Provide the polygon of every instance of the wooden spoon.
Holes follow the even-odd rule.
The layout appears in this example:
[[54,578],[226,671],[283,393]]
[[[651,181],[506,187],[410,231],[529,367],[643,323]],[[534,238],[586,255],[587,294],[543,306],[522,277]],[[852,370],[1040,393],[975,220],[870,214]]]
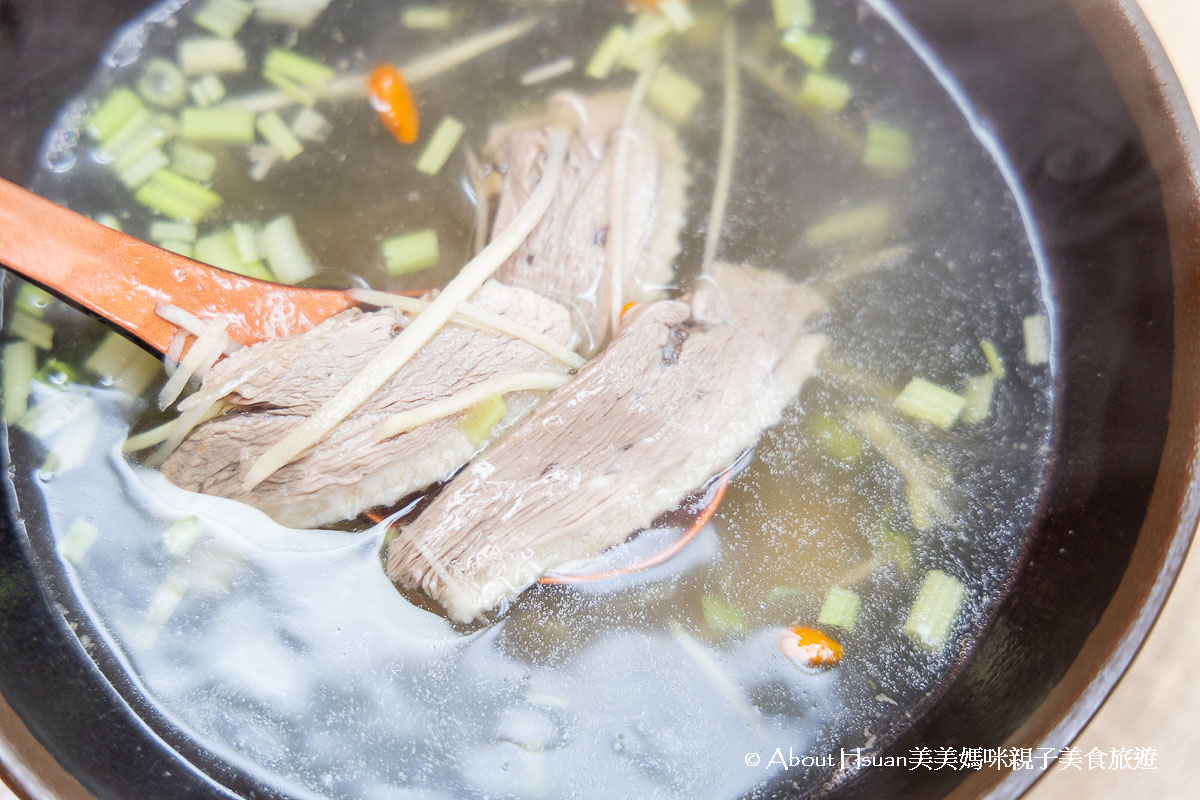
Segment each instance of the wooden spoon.
[[168,302],[204,319],[223,313],[232,321],[228,329],[231,340],[247,345],[273,338],[300,333],[356,304],[341,291],[291,287],[240,276],[176,254],[111,229],[53,203],[0,178],[0,263],[43,287],[102,316],[163,353],[179,329],[156,314],[156,307]]

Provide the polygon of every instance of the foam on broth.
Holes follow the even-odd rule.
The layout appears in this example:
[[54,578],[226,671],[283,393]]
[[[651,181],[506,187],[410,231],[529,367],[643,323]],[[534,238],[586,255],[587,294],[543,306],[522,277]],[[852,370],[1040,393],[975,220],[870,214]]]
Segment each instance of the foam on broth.
[[[1010,373],[987,423],[943,432],[897,423],[923,453],[947,466],[959,491],[954,522],[912,536],[915,566],[861,569],[875,551],[881,520],[905,526],[901,480],[869,447],[854,466],[831,457],[809,423],[817,415],[854,413],[871,405],[868,393],[844,376],[820,375],[760,444],[709,526],[679,557],[642,574],[581,587],[533,587],[493,624],[460,629],[402,597],[385,579],[377,557],[386,530],[291,532],[237,503],[185,493],[119,454],[119,445],[146,405],[103,387],[71,386],[101,403],[103,430],[83,467],[37,484],[56,540],[83,514],[103,532],[84,561],[67,569],[80,603],[149,703],[163,716],[166,741],[182,736],[266,786],[297,797],[697,797],[747,794],[782,771],[766,762],[775,749],[821,757],[870,744],[938,683],[1012,568],[1045,469],[1051,405],[1049,373],[1022,363],[1021,316],[1045,311],[1034,253],[1010,185],[937,79],[883,19],[855,3],[837,1],[818,11],[839,46],[831,65],[853,83],[860,108],[913,132],[917,164],[903,177],[873,176],[819,127],[743,76],[743,132],[721,257],[814,279],[858,252],[804,247],[797,232],[837,209],[869,201],[891,202],[904,219],[878,246],[909,245],[898,266],[859,279],[837,294],[818,326],[832,337],[832,357],[858,374],[897,388],[917,374],[949,386],[984,369],[977,343],[991,337],[1006,355]],[[467,258],[473,214],[459,156],[435,179],[420,179],[362,102],[349,102],[324,150],[276,169],[261,185],[248,181],[235,155],[222,153],[217,179],[227,200],[218,223],[292,213],[331,283],[347,283],[349,272],[387,289],[443,284]],[[314,30],[300,34],[297,49],[347,68],[418,52],[520,14],[540,15],[543,23],[524,40],[431,81],[420,93],[427,121],[454,112],[477,147],[491,124],[540,105],[554,89],[594,87],[578,71],[548,85],[521,89],[515,78],[531,67],[568,53],[583,63],[605,30],[624,15],[619,3],[531,2],[447,3],[467,20],[448,33],[412,33],[395,24],[394,2],[335,2]],[[699,265],[721,122],[719,60],[710,49],[676,48],[670,62],[705,86],[703,107],[681,134],[694,177],[680,270],[682,291]],[[799,671],[776,647],[782,626],[814,623],[826,588],[854,577],[864,605],[839,667],[816,675]],[[49,137],[37,190],[88,214],[114,210],[113,181],[70,133],[78,115]],[[924,573],[936,567],[963,579],[970,594],[951,645],[931,655],[905,641],[899,630]],[[142,59],[171,49],[188,25],[173,4],[127,37],[85,93],[91,99],[135,74]],[[444,252],[439,268],[387,281],[379,263],[378,239],[395,232],[398,218],[406,228],[437,227]],[[80,360],[101,328],[80,314],[58,308],[59,358]],[[741,612],[749,632],[730,636],[705,626],[704,597],[718,597]],[[162,531],[188,515],[202,521],[202,537],[177,559],[166,553]],[[749,0],[739,15],[745,47],[770,16],[770,3]],[[791,780],[813,785],[835,772],[837,759],[787,771]],[[252,53],[284,33],[252,26],[240,37]],[[17,448],[17,470],[36,471],[36,447]],[[122,222],[136,234],[148,219],[130,202]],[[750,751],[765,754],[758,768],[744,763]],[[627,72],[607,83],[628,85]]]

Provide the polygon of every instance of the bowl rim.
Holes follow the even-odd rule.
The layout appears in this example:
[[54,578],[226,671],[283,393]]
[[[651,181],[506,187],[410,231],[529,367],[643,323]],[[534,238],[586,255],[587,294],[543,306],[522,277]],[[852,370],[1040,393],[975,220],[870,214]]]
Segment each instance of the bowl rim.
[[[1118,684],[1152,630],[1176,580],[1200,520],[1200,375],[1192,375],[1185,365],[1200,362],[1200,134],[1193,111],[1163,47],[1136,0],[1065,0],[1101,53],[1144,139],[1163,192],[1172,264],[1174,312],[1172,382],[1167,435],[1151,499],[1128,566],[1105,612],[1067,671],[1033,713],[1004,743],[1004,747],[1063,748],[1076,738]],[[41,745],[5,698],[0,695],[0,780],[21,800],[97,800],[94,796]],[[946,797],[950,800],[1017,798],[1029,790],[1045,771],[1019,769],[1006,773],[990,770],[973,772]]]
[[[1165,443],[1149,504],[1128,566],[1104,613],[1065,674],[1021,726],[1005,740],[1003,747],[1064,749],[1074,741],[1115,688],[1148,638],[1174,585],[1200,522],[1200,377],[1186,365],[1200,363],[1200,135],[1195,114],[1161,42],[1136,0],[1065,0],[1101,54],[1143,138],[1162,191],[1171,254],[1174,316],[1171,396]],[[983,770],[972,773],[947,796],[947,800],[1008,800],[1025,794],[1048,769],[1009,771]]]

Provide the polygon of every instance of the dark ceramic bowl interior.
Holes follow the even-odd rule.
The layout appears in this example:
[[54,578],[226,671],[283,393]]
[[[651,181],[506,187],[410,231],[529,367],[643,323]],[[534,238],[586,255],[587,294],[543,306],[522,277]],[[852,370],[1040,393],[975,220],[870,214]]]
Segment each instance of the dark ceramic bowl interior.
[[[911,724],[880,739],[880,756],[906,755],[912,747],[1066,746],[1102,701],[1148,631],[1186,550],[1198,514],[1192,479],[1199,401],[1194,383],[1181,379],[1200,339],[1195,314],[1197,261],[1196,133],[1165,59],[1137,11],[1116,0],[895,0],[897,12],[944,65],[1002,146],[1025,194],[1042,246],[1057,315],[1055,349],[1057,395],[1052,460],[1037,514],[1002,597],[937,691],[913,710]],[[0,534],[0,693],[17,716],[3,716],[6,741],[27,743],[7,753],[9,777],[31,794],[64,770],[97,798],[272,796],[185,742],[151,714],[110,657],[83,651],[70,625],[84,622],[50,605],[57,588],[36,583],[28,564],[47,538],[35,513],[20,525],[6,496]],[[20,183],[30,175],[42,130],[90,72],[99,52],[118,25],[142,9],[138,0],[0,0],[0,175]],[[1037,774],[868,769],[821,787],[775,787],[778,795],[865,798],[1016,795],[1029,785]],[[69,781],[55,795],[86,797]]]

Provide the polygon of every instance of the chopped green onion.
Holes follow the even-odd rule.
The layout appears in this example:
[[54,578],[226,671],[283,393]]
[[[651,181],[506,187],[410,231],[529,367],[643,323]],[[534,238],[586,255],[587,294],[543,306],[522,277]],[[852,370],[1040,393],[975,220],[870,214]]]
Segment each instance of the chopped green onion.
[[774,16],[778,28],[785,29],[796,27],[810,27],[813,22],[813,11],[809,0],[772,0]]
[[256,127],[258,131],[263,137],[280,155],[285,160],[291,160],[303,151],[303,145],[277,113],[273,111],[259,116]]
[[30,342],[40,349],[51,350],[53,342],[54,327],[43,320],[26,312],[18,310],[11,317],[8,323],[8,331],[15,336]]
[[264,73],[271,73],[286,78],[310,89],[321,89],[333,79],[337,72],[333,68],[312,58],[285,49],[273,48],[266,56],[263,67]]
[[382,242],[382,251],[386,268],[391,275],[399,275],[419,271],[437,265],[439,258],[439,246],[437,234],[433,229],[424,229],[418,231],[390,238]]
[[3,383],[3,406],[5,422],[12,424],[24,417],[28,410],[28,400],[33,380],[37,370],[35,345],[27,341],[7,343],[3,349],[4,366]]
[[205,527],[199,519],[193,516],[189,516],[175,521],[163,532],[163,542],[168,555],[174,558],[181,558],[205,532]]
[[246,53],[239,44],[231,39],[219,37],[194,37],[179,41],[177,48],[177,60],[183,72],[187,75],[197,75],[210,72],[219,73],[236,73],[246,71]]
[[656,8],[678,33],[687,32],[696,22],[695,16],[688,5],[682,0],[660,0]]
[[663,68],[652,78],[647,89],[647,99],[666,116],[677,123],[683,123],[688,119],[703,97],[703,91],[696,83],[686,76],[670,68]]
[[105,154],[112,158],[112,168],[121,176],[145,162],[147,156],[156,151],[161,152],[160,148],[175,134],[174,126],[169,130],[164,121],[151,119],[116,148]]
[[810,72],[805,75],[799,91],[798,98],[803,104],[835,112],[840,111],[850,99],[853,93],[849,84],[844,81],[822,73]]
[[879,540],[876,544],[876,561],[881,564],[893,564],[899,572],[907,574],[913,568],[914,562],[912,543],[909,537],[893,530],[890,524],[885,521],[881,528]]
[[610,29],[600,43],[590,59],[585,69],[585,74],[594,79],[604,79],[608,77],[622,56],[628,44],[630,36],[628,29],[623,26],[617,25]]
[[438,30],[450,27],[453,21],[453,14],[450,9],[436,6],[416,6],[403,9],[401,16],[401,20],[404,27],[416,30]]
[[243,262],[238,253],[236,244],[231,231],[225,230],[206,235],[196,241],[193,257],[197,260],[228,271],[240,273],[243,267]]
[[820,609],[817,620],[818,624],[842,628],[850,632],[855,628],[857,616],[861,607],[861,600],[858,594],[838,586],[832,586],[828,591]]
[[172,62],[162,58],[155,58],[148,61],[137,83],[138,91],[149,104],[167,109],[175,109],[184,103],[187,97],[187,83],[183,72]]
[[1046,318],[1044,315],[1038,314],[1025,317],[1023,321],[1023,327],[1025,346],[1025,354],[1026,364],[1037,365],[1048,363],[1050,355],[1049,344],[1049,336]]
[[288,284],[296,284],[316,274],[317,269],[305,249],[299,237],[293,218],[289,216],[281,216],[266,224],[263,229],[261,237],[262,249],[272,273],[278,281]]
[[960,417],[966,404],[966,399],[962,396],[922,378],[913,378],[893,401],[893,405],[902,412],[916,419],[930,423],[943,428],[950,428]]
[[166,169],[158,171],[150,181],[137,190],[134,197],[138,202],[156,211],[179,221],[190,222],[197,222],[219,206],[222,202],[220,196],[202,186]]
[[157,242],[161,241],[172,240],[191,242],[197,238],[197,229],[194,224],[178,222],[171,222],[160,220],[151,221],[148,231],[148,235],[150,239]]
[[182,240],[173,240],[169,239],[155,242],[157,245],[166,250],[187,258],[194,258],[194,242]]
[[296,115],[291,124],[291,131],[302,140],[311,142],[322,143],[328,138],[333,128],[332,124],[319,112],[310,107],[303,106]]
[[507,411],[507,406],[500,394],[494,394],[474,406],[464,414],[459,426],[462,431],[474,447],[479,447],[488,440],[496,426],[504,416]]
[[458,144],[465,130],[463,123],[450,115],[442,119],[417,162],[417,170],[428,175],[436,175],[442,168]]
[[997,378],[991,372],[967,378],[964,384],[963,395],[966,402],[961,418],[963,423],[973,424],[985,421],[990,415]]
[[813,247],[822,247],[840,243],[853,239],[872,237],[880,234],[888,227],[892,219],[891,207],[881,203],[873,203],[835,213],[814,225],[807,230],[804,237],[807,244]]
[[209,0],[193,15],[192,20],[196,25],[218,36],[229,38],[233,37],[244,25],[253,11],[253,5],[246,0]]
[[701,601],[704,618],[707,627],[722,634],[745,634],[748,630],[748,626],[742,611],[724,599],[712,596],[704,596]]
[[76,519],[69,528],[58,548],[59,555],[70,563],[77,566],[82,562],[99,537],[99,529],[92,523],[82,518]]
[[21,286],[16,295],[14,302],[15,307],[37,317],[43,317],[45,310],[53,299],[52,295],[34,284],[26,283]]
[[256,20],[261,23],[282,25],[295,28],[304,29],[311,27],[316,19],[329,4],[331,0],[255,0],[255,8]]
[[102,141],[108,138],[119,128],[137,111],[144,108],[143,100],[128,87],[120,86],[110,91],[93,112],[85,125],[85,130],[93,140]]
[[1004,379],[1007,374],[1005,366],[997,348],[991,340],[987,339],[983,339],[979,344],[984,354],[992,374],[998,379]]
[[234,109],[211,109],[185,108],[181,115],[180,136],[185,139],[223,142],[250,143],[255,139],[255,122],[253,112]]
[[808,427],[810,435],[819,442],[832,457],[847,464],[856,464],[864,451],[864,442],[845,425],[831,415],[815,415],[810,417]]
[[834,42],[830,37],[818,34],[799,28],[792,28],[787,30],[782,34],[780,42],[782,47],[794,55],[811,69],[819,71],[823,69],[834,48]]
[[949,637],[965,599],[965,588],[959,580],[940,570],[934,569],[927,574],[903,626],[903,633],[916,643],[927,650],[935,652],[943,648]]
[[175,141],[171,149],[171,170],[182,176],[203,183],[211,181],[216,170],[217,160],[216,156],[209,152],[186,142]]
[[195,105],[201,108],[207,108],[221,101],[226,96],[226,88],[224,83],[215,73],[208,73],[201,76],[191,83],[189,87],[189,93]]
[[911,137],[907,131],[899,128],[874,122],[868,124],[866,144],[863,160],[864,166],[884,172],[902,172],[912,165],[912,146]]

